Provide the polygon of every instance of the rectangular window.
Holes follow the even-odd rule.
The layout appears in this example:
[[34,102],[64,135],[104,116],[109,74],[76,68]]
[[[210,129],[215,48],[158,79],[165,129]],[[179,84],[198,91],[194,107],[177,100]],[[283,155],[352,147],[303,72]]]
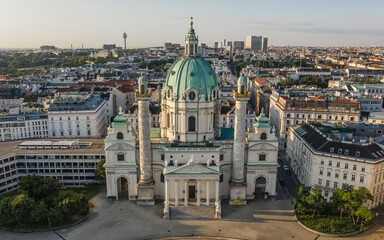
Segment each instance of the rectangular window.
[[360,183],[364,183],[364,176],[360,176]]
[[318,179],[318,185],[320,185],[321,187],[322,183],[322,179]]
[[356,171],[357,169],[357,165],[353,165],[353,170]]
[[320,173],[318,174],[323,175],[323,169],[320,169]]
[[360,171],[365,172],[365,167],[362,167],[362,170]]
[[340,162],[337,162],[337,166],[339,169],[340,165]]
[[335,173],[335,178],[339,178],[339,173]]
[[124,161],[124,154],[118,154],[117,156],[117,160],[120,161]]
[[330,183],[330,181],[328,179],[326,182],[326,187],[329,187]]
[[345,163],[345,169],[348,169],[348,163]]
[[220,161],[223,161],[224,159],[224,154],[221,154],[220,157]]
[[355,179],[356,175],[352,175],[351,180],[351,181],[355,181]]
[[260,154],[259,157],[259,161],[265,161],[266,159],[266,155],[262,154]]
[[334,182],[334,188],[337,188],[338,186],[338,182]]
[[343,175],[343,179],[346,180],[347,178],[347,173],[344,173]]
[[328,191],[325,191],[325,197],[328,197],[329,193]]
[[322,159],[321,161],[321,165],[324,165],[324,161]]
[[331,176],[331,172],[327,172],[327,176],[330,177]]
[[332,166],[332,161],[329,161],[329,166]]

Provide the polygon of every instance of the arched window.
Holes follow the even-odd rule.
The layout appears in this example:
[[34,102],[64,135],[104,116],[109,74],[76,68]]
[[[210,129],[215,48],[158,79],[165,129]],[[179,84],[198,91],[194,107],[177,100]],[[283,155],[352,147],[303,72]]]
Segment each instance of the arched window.
[[188,119],[188,131],[191,132],[195,132],[196,130],[196,125],[195,127],[196,123],[196,120],[194,116],[190,116]]
[[190,47],[189,51],[189,55],[193,55],[194,51],[193,50],[193,44],[190,44],[189,47]]
[[124,139],[124,136],[122,132],[118,132],[117,135],[117,139]]
[[241,87],[241,94],[244,94],[245,92],[245,86],[243,84]]
[[262,140],[266,140],[267,138],[267,134],[265,133],[261,133],[260,138]]
[[145,92],[144,89],[144,85],[142,83],[140,86],[140,93],[144,93]]

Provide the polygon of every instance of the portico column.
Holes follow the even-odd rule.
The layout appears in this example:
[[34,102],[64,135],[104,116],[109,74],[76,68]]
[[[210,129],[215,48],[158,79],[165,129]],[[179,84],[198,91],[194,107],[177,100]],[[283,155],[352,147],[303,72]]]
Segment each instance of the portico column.
[[178,179],[175,179],[175,206],[178,206],[178,199],[179,201],[178,196]]
[[215,202],[217,203],[219,200],[219,180],[216,180],[215,187],[216,187],[215,192]]
[[168,179],[165,179],[165,202],[168,203],[169,203],[168,192]]
[[208,207],[209,203],[209,184],[210,182],[207,178],[206,183],[206,204]]
[[188,205],[188,201],[187,186],[187,179],[185,179],[184,182],[184,206],[187,206]]
[[197,180],[197,206],[200,206],[200,180]]

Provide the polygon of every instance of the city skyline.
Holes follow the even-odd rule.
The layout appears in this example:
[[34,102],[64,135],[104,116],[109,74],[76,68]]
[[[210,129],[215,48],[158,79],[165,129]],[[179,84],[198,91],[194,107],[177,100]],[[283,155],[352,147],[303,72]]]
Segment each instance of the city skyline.
[[383,17],[379,10],[384,8],[384,2],[373,0],[362,3],[357,1],[324,1],[317,3],[296,0],[288,2],[280,1],[265,2],[259,1],[239,1],[235,9],[230,1],[210,2],[196,1],[192,4],[176,1],[154,1],[138,2],[117,0],[107,3],[100,0],[92,1],[86,0],[79,2],[73,0],[67,1],[63,4],[59,1],[38,0],[33,2],[22,0],[17,2],[6,0],[2,3],[4,11],[0,16],[0,20],[4,23],[0,27],[3,36],[0,40],[0,48],[37,48],[42,45],[54,45],[60,48],[81,48],[82,44],[87,48],[101,48],[103,43],[114,43],[124,48],[122,33],[127,32],[127,48],[138,48],[156,46],[161,46],[165,42],[182,43],[184,39],[179,35],[186,33],[190,16],[194,17],[195,27],[201,43],[212,44],[223,39],[244,41],[247,35],[265,36],[269,38],[269,46],[381,46],[384,35]]

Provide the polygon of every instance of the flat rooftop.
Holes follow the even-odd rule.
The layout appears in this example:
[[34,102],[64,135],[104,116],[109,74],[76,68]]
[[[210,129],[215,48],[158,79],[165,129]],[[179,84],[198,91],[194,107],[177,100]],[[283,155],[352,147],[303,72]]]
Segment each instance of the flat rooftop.
[[[35,140],[37,141],[30,140],[26,140],[3,142],[0,143],[0,156],[1,156],[13,153],[26,154],[80,154],[105,154],[104,147],[104,139],[66,139],[65,141],[62,139],[47,139],[46,141],[42,140]],[[60,143],[66,144],[61,146],[72,146],[74,141],[78,141],[82,145],[91,143],[88,147],[72,148],[73,147],[63,148],[44,148],[44,146],[48,146],[48,144],[56,145]],[[35,146],[38,144],[43,144],[40,149],[34,148],[30,149],[26,146]]]

